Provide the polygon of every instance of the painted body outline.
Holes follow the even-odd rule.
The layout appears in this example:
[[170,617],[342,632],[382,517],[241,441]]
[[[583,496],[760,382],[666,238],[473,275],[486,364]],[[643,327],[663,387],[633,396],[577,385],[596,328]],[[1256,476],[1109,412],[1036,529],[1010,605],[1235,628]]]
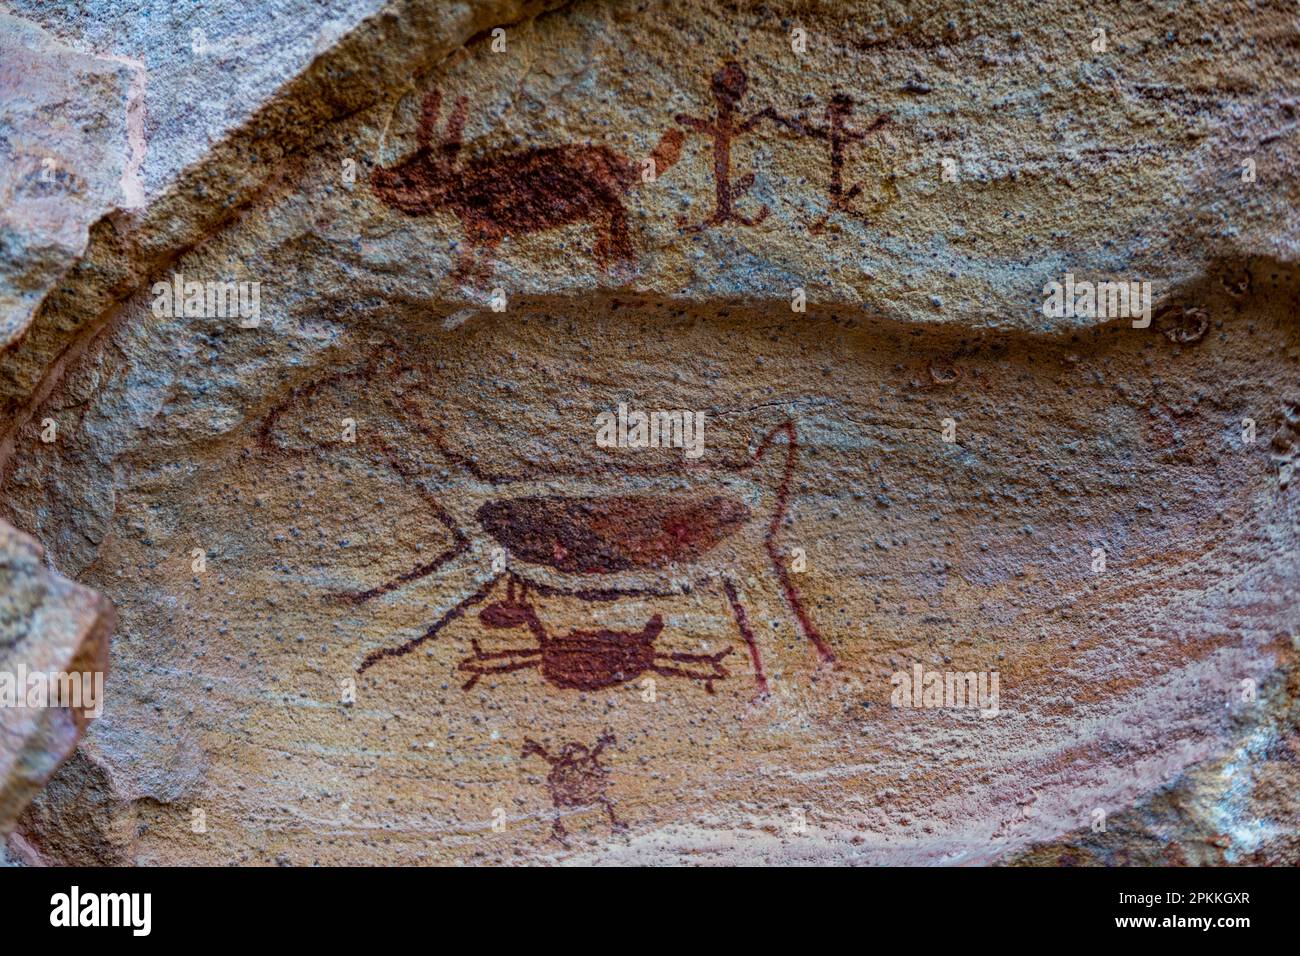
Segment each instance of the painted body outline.
[[773,114],[774,121],[799,134],[826,140],[830,147],[831,175],[829,186],[830,200],[827,210],[821,218],[809,226],[809,232],[819,234],[835,212],[851,213],[853,201],[862,193],[862,182],[855,183],[846,191],[843,184],[843,170],[848,146],[854,143],[863,143],[874,133],[890,123],[889,114],[881,114],[865,130],[853,130],[846,124],[854,114],[855,102],[847,92],[835,91],[826,110],[827,122],[824,127],[814,125],[800,118],[789,118]]
[[732,221],[751,227],[762,223],[771,211],[765,203],[753,217],[745,217],[734,210],[733,202],[745,194],[754,185],[755,175],[752,171],[741,176],[733,186],[731,182],[731,144],[736,137],[749,133],[764,119],[775,120],[780,119],[772,108],[766,108],[741,121],[736,118],[739,105],[748,88],[748,77],[739,64],[729,60],[712,75],[710,86],[716,113],[710,118],[692,116],[680,113],[675,116],[676,122],[699,134],[709,137],[712,141],[715,210],[706,220],[689,225],[682,221],[679,225],[684,232],[696,232]]
[[[720,580],[727,610],[749,652],[759,695],[768,694],[768,684],[758,643],[748,619],[737,576],[717,565],[667,587],[636,582],[637,575],[573,575],[554,573],[533,578],[502,567],[478,574],[469,588],[422,633],[398,645],[370,650],[357,669],[362,674],[385,659],[407,655],[438,635],[448,625],[488,598],[504,577],[508,587],[525,585],[543,596],[568,596],[598,603],[632,597],[669,597]],[[786,515],[798,454],[797,432],[791,419],[768,430],[746,462],[720,466],[723,470],[743,475],[767,461],[776,465],[777,477],[766,525],[757,513],[749,523],[761,529],[762,545],[787,607],[793,613],[798,628],[823,664],[833,665],[836,657],[811,618],[781,554],[778,537]],[[371,588],[337,594],[336,599],[356,606],[416,583],[456,563],[460,567],[491,568],[491,557],[482,542],[463,529],[474,520],[455,515],[426,490],[401,456],[386,448],[384,452],[397,473],[420,490],[437,520],[453,537],[453,545],[436,557]],[[773,462],[769,455],[780,442],[785,444],[785,459]],[[516,483],[489,477],[487,491]],[[417,431],[428,434],[433,431],[424,421],[417,421]],[[690,663],[701,663],[718,655],[703,655]]]
[[[682,652],[657,653],[654,643],[663,626],[662,615],[655,614],[639,632],[575,630],[566,635],[550,635],[527,598],[527,583],[509,575],[507,597],[481,610],[478,618],[488,627],[506,629],[525,628],[533,635],[536,646],[484,653],[476,639],[470,640],[473,652],[459,663],[457,668],[471,675],[461,689],[469,690],[484,676],[537,668],[549,683],[562,689],[599,690],[633,681],[648,671],[663,677],[681,677],[701,682],[709,694],[714,693],[713,682],[729,677],[721,661],[734,650],[729,647],[713,655]],[[690,669],[708,664],[708,671]]]
[[605,810],[613,832],[624,832],[628,826],[617,817],[612,801],[608,796],[608,777],[611,771],[599,761],[605,747],[617,742],[613,733],[605,732],[590,748],[578,742],[568,742],[562,748],[558,756],[552,754],[541,744],[529,737],[525,737],[520,759],[525,760],[531,756],[540,756],[550,767],[546,780],[553,806],[552,837],[567,848],[567,831],[563,824],[562,813],[567,808],[578,810],[599,806]]

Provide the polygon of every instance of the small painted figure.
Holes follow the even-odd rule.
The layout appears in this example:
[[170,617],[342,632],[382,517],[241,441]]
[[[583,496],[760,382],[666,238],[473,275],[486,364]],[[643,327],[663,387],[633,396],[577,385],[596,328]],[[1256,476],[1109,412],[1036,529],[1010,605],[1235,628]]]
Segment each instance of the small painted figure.
[[851,204],[862,191],[862,183],[856,183],[845,192],[843,184],[843,170],[848,144],[862,142],[889,122],[888,115],[881,115],[868,127],[861,131],[850,129],[847,124],[854,111],[854,101],[847,93],[837,92],[832,95],[827,111],[828,125],[821,127],[799,120],[773,115],[775,121],[801,134],[823,139],[829,142],[831,158],[830,203],[825,214],[809,227],[811,232],[818,233],[823,229],[833,213],[849,211]]
[[599,758],[605,746],[617,742],[612,734],[606,733],[600,737],[593,748],[577,742],[566,743],[558,756],[551,755],[542,745],[529,738],[525,738],[521,760],[537,754],[550,765],[547,782],[555,812],[552,825],[552,836],[561,843],[567,845],[567,833],[562,820],[562,811],[566,809],[581,809],[598,806],[603,807],[608,816],[612,829],[618,833],[627,827],[616,815],[613,804],[607,794],[609,769],[600,763]]

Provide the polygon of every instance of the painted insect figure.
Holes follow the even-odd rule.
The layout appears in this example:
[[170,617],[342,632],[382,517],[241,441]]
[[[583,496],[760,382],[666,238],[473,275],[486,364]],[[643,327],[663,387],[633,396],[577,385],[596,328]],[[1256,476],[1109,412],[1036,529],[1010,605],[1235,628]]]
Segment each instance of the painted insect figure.
[[597,806],[603,807],[607,814],[612,828],[616,831],[626,830],[626,825],[618,819],[612,802],[607,795],[609,769],[600,763],[600,757],[605,747],[616,742],[615,737],[608,733],[601,736],[593,748],[577,742],[566,743],[558,756],[552,755],[540,744],[529,738],[525,738],[521,759],[536,755],[545,760],[550,766],[547,782],[555,812],[552,825],[553,837],[562,843],[567,843],[567,833],[561,818],[561,811],[565,809],[581,809]]
[[[684,677],[702,682],[709,693],[713,693],[713,682],[729,676],[720,661],[733,651],[730,647],[716,654],[658,653],[654,644],[663,627],[662,616],[655,614],[638,633],[605,629],[590,631],[576,630],[561,636],[550,636],[528,598],[526,585],[511,577],[506,598],[481,609],[478,619],[489,628],[502,629],[527,628],[536,640],[536,647],[484,652],[476,639],[470,642],[474,653],[460,662],[459,669],[472,674],[462,689],[469,690],[485,675],[537,667],[548,682],[563,689],[598,690],[630,681],[649,671],[662,676]],[[709,665],[706,671],[691,670],[688,665]]]
[[[477,266],[476,252],[491,254],[504,239],[589,221],[596,230],[595,259],[604,268],[632,266],[635,257],[622,198],[643,178],[641,166],[604,145],[577,144],[532,148],[501,155],[482,156],[463,162],[461,156],[468,105],[467,97],[458,98],[447,121],[445,141],[435,147],[432,141],[441,106],[441,92],[435,88],[424,97],[417,135],[417,150],[397,165],[375,169],[370,180],[375,193],[384,203],[410,216],[426,216],[444,208],[459,217],[469,247],[452,274],[457,281],[491,276],[491,265]],[[684,136],[675,129],[664,136],[651,155],[657,176],[678,160]]]

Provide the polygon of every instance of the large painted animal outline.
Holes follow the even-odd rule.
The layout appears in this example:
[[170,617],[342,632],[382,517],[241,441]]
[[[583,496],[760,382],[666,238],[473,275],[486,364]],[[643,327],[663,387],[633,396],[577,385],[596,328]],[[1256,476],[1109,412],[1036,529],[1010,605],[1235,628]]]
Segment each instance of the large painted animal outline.
[[619,832],[627,829],[626,824],[618,818],[612,801],[608,795],[608,778],[611,772],[600,760],[606,747],[617,742],[613,734],[606,732],[591,747],[574,741],[565,743],[558,754],[552,754],[545,746],[530,738],[525,738],[521,756],[522,761],[537,755],[550,766],[546,782],[553,806],[552,837],[567,847],[567,831],[561,818],[564,811],[601,807],[607,814],[612,831]]
[[[373,587],[337,596],[355,606],[416,585],[435,574],[468,576],[471,584],[440,604],[443,610],[421,635],[368,652],[357,669],[360,674],[390,658],[410,654],[485,600],[504,582],[507,588],[525,587],[538,594],[572,596],[593,603],[631,597],[664,597],[683,594],[710,583],[719,583],[727,609],[748,649],[759,693],[769,690],[761,654],[741,593],[734,552],[717,546],[733,539],[740,555],[761,546],[799,630],[823,663],[834,663],[835,656],[810,616],[782,556],[778,537],[787,512],[799,448],[793,420],[768,430],[746,461],[721,465],[709,479],[708,492],[684,497],[679,474],[627,477],[634,493],[612,494],[608,485],[570,478],[559,495],[553,479],[500,480],[470,476],[444,500],[428,495],[433,516],[452,535],[453,545],[434,559]],[[560,545],[548,560],[525,536],[538,528],[528,516],[543,506],[561,510],[572,505],[588,517],[587,532],[607,517],[617,524],[622,514],[650,514],[646,526],[673,529],[687,522],[706,526],[680,545],[642,535],[643,548],[629,549],[598,535],[592,554],[606,563],[599,567],[583,567],[584,553],[573,554],[545,525],[541,532]],[[387,453],[398,474],[419,485],[412,465],[390,449]],[[413,405],[406,404],[418,428],[434,446],[441,443]],[[697,660],[677,662],[691,666],[713,658],[717,667],[722,655],[700,655]],[[510,555],[505,568],[493,564],[501,548]],[[574,526],[580,538],[584,528],[580,520]],[[515,663],[532,666],[522,655]],[[720,502],[732,501],[730,512]],[[521,550],[532,560],[519,559]]]

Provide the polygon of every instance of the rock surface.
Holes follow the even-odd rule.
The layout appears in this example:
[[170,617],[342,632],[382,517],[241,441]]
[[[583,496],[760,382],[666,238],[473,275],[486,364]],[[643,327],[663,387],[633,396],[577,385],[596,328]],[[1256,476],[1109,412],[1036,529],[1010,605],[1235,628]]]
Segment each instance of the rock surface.
[[[150,10],[17,4],[4,41],[42,29],[95,63],[145,63],[141,208],[81,206],[58,213],[90,234],[40,273],[34,319],[0,357],[0,515],[42,542],[55,568],[111,599],[119,614],[108,710],[24,816],[15,837],[30,860],[90,863],[736,862],[1074,863],[1297,862],[1295,677],[1300,541],[1292,473],[1300,440],[1297,73],[1294,17],[1259,5],[1118,5],[1101,17],[1067,5],[943,3],[921,14],[835,4],[753,8],[676,3],[474,4],[274,4],[265,31],[235,6],[194,22]],[[703,454],[599,446],[596,420],[619,407],[703,413]],[[1043,315],[1044,284],[1065,277],[1151,283],[1152,319]],[[899,706],[898,682],[916,670],[998,677],[995,708]],[[193,65],[190,28],[249,41]],[[35,218],[0,276],[33,275]]]

